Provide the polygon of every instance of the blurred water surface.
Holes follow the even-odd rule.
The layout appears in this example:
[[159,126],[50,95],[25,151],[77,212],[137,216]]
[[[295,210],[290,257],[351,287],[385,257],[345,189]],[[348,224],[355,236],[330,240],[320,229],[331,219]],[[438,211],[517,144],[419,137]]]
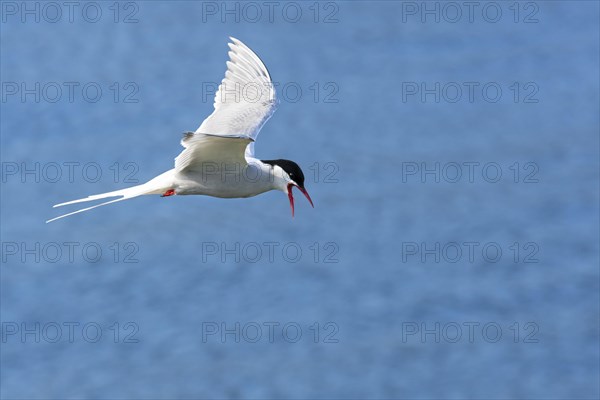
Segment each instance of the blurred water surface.
[[[139,1],[128,9],[122,2],[116,24],[110,2],[100,3],[102,18],[93,24],[75,14],[74,22],[25,19],[4,12],[1,27],[1,81],[18,84],[79,82],[72,103],[64,92],[57,102],[9,94],[3,85],[1,121],[2,190],[1,345],[1,396],[9,398],[598,398],[599,276],[598,272],[599,118],[599,11],[597,2],[559,2],[516,3],[520,12],[515,23],[514,3],[498,3],[503,13],[496,23],[485,20],[477,8],[471,23],[465,13],[457,23],[427,17],[424,23],[402,2],[354,2],[318,3],[315,23],[314,3],[294,3],[304,14],[296,24],[279,14],[287,3],[279,3],[271,23],[264,15],[254,24],[247,13],[240,20],[216,14],[202,2]],[[273,192],[250,199],[226,200],[201,197],[139,198],[45,225],[43,221],[59,214],[50,205],[127,186],[123,175],[133,171],[140,183],[172,167],[182,131],[194,130],[213,109],[208,87],[223,79],[229,36],[238,37],[258,53],[286,93],[276,114],[263,129],[256,147],[258,157],[293,159],[303,167],[315,209],[298,196],[296,217],[291,219],[285,194]],[[5,167],[53,163],[98,163],[104,173],[97,183],[83,178],[78,168],[73,182],[7,174]],[[408,252],[407,242],[434,247],[452,243],[479,242],[473,262],[464,254],[456,261]],[[424,82],[429,88],[450,83],[478,82],[474,100],[447,101],[454,94],[408,96],[406,91]],[[78,242],[73,262],[64,254],[54,263],[47,254],[8,253],[5,243],[44,244]],[[464,176],[453,184],[451,166],[437,183],[434,175],[407,175],[407,167],[480,163],[472,183]],[[13,322],[33,329],[35,323],[63,325],[63,338],[51,344],[46,331],[38,344],[34,335],[8,334]],[[245,336],[236,344],[235,334],[206,336],[207,327],[234,329],[237,321],[242,327],[263,326],[263,336],[254,344]],[[235,247],[277,242],[274,259],[235,251]],[[81,327],[90,321],[102,327],[103,337],[95,344],[81,338]],[[496,184],[482,178],[481,166],[495,162],[504,174]],[[86,101],[80,89],[91,81],[104,89],[98,102]],[[503,89],[498,102],[486,101],[480,88],[491,81]],[[302,327],[302,337],[295,343],[280,336],[286,322]],[[104,251],[98,262],[87,262],[80,249],[92,242]],[[495,243],[503,252],[497,263],[480,256],[485,243]],[[480,329],[489,322],[503,329],[497,343]],[[280,252],[287,243],[303,250],[298,262]],[[80,323],[72,344],[64,322]],[[407,335],[409,329],[422,326],[435,333]],[[272,344],[265,323],[279,324]],[[478,324],[472,341],[465,323]],[[212,253],[214,243],[234,251]],[[455,325],[462,327],[462,336],[453,343]],[[123,343],[136,326],[135,343]],[[122,23],[132,11],[137,22]],[[535,23],[523,23],[534,10]],[[523,262],[533,251],[536,262]]]

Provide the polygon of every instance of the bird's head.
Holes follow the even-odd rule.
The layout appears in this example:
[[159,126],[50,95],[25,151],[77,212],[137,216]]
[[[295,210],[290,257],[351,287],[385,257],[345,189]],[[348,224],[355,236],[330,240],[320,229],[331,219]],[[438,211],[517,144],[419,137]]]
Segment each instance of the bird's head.
[[265,163],[273,166],[276,181],[276,188],[287,194],[289,200],[292,213],[294,217],[294,198],[292,192],[292,187],[297,187],[304,195],[308,200],[313,208],[314,208],[313,202],[304,186],[305,177],[302,171],[298,164],[292,161],[280,159],[278,160],[261,160]]

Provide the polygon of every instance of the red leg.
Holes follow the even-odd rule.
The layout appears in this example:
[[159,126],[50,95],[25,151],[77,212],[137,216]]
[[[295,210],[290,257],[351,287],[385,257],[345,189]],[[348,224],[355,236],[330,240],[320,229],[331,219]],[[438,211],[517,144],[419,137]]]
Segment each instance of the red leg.
[[166,197],[170,196],[175,195],[175,191],[174,189],[170,189],[168,190],[162,195],[160,196],[162,197]]

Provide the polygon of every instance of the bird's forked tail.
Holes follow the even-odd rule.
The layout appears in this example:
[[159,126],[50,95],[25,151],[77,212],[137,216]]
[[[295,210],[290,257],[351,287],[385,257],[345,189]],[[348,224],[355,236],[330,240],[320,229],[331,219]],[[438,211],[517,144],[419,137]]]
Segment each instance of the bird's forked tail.
[[72,212],[51,219],[45,222],[47,223],[52,222],[62,218],[86,211],[102,206],[113,203],[129,199],[143,195],[156,194],[162,194],[173,189],[173,169],[162,174],[143,184],[115,191],[89,196],[88,197],[54,205],[53,208],[59,207],[67,205],[103,199],[113,197],[121,196],[122,197]]

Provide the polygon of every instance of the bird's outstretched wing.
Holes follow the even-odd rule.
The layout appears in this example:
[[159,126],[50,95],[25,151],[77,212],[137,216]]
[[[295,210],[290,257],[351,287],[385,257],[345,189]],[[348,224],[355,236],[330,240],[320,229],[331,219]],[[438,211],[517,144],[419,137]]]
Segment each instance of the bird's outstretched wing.
[[[200,146],[219,145],[220,154],[231,159],[235,158],[244,159],[244,149],[246,156],[254,157],[254,143],[260,130],[276,109],[276,92],[269,73],[265,65],[255,53],[238,39],[230,37],[232,42],[228,44],[230,50],[228,54],[230,59],[227,63],[227,70],[215,96],[213,113],[203,121],[194,134],[187,134],[181,142],[185,149],[176,159],[175,166],[178,171],[189,169],[202,160],[197,157],[208,156],[213,160],[216,158]],[[246,143],[239,154],[226,156],[223,152],[228,151],[238,151],[242,143]],[[232,139],[228,142],[215,139],[217,137]],[[227,142],[231,147],[226,146]]]
[[185,133],[181,143],[185,149],[175,158],[175,170],[178,172],[187,172],[194,171],[203,172],[207,169],[216,167],[220,168],[224,165],[236,165],[242,168],[247,164],[245,157],[245,150],[248,145],[253,142],[253,139],[247,136],[236,136],[230,135],[226,136],[195,133]]
[[228,54],[230,59],[227,63],[227,70],[215,96],[214,103],[215,111],[205,120],[195,132],[219,135],[241,135],[248,136],[255,140],[260,130],[276,109],[276,96],[274,86],[268,71],[264,64],[254,52],[240,41],[234,38],[230,38],[232,42],[228,44],[231,49]]

